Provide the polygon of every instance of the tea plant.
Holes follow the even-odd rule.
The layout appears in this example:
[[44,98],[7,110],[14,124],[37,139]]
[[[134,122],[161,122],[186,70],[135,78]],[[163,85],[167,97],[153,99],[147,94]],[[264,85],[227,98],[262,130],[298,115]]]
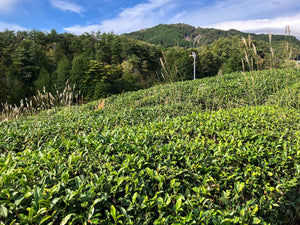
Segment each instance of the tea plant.
[[[150,89],[111,97],[79,106],[73,106],[50,109],[33,116],[24,117],[0,123],[0,224],[259,224],[299,224],[300,138],[300,117],[298,92],[299,70],[290,70],[263,71],[253,74],[255,85],[253,90],[247,90],[247,79],[251,79],[251,74],[242,75],[237,73],[207,79],[157,86]],[[252,98],[255,93],[256,101]]]
[[[88,127],[82,129],[82,134],[75,135],[75,130],[69,129],[68,133],[62,136],[54,132],[52,137],[43,135],[37,125],[34,137],[40,135],[39,139],[34,138],[28,143],[24,142],[25,150],[18,152],[16,148],[6,152],[1,146],[1,216],[4,224],[18,222],[34,224],[65,223],[116,223],[121,222],[129,224],[146,223],[195,223],[214,224],[235,223],[277,223],[281,218],[281,214],[289,209],[287,196],[297,190],[299,179],[299,132],[300,118],[299,111],[279,109],[272,107],[260,107],[258,108],[243,108],[233,110],[191,114],[168,121],[120,127],[116,129],[90,132]],[[21,130],[24,137],[14,137],[24,140],[32,139],[31,129],[24,126]],[[297,211],[288,211],[295,218]]]

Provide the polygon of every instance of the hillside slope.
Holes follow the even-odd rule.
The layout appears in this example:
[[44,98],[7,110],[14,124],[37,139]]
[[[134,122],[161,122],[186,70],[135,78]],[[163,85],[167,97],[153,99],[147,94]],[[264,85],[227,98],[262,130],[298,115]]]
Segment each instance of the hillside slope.
[[[217,29],[209,28],[194,27],[186,24],[172,24],[168,25],[164,24],[161,24],[154,27],[133,32],[124,35],[135,39],[144,41],[149,43],[163,46],[168,47],[176,46],[187,47],[198,47],[204,45],[210,44],[219,39],[223,37],[231,37],[236,35],[247,38],[249,34],[250,34],[253,40],[260,40],[268,42],[269,40],[268,35],[264,34],[245,33],[240,31],[231,29],[227,31]],[[286,40],[286,36],[282,35],[272,35],[272,41],[276,43],[277,42]],[[289,42],[300,46],[300,41],[293,36],[289,36],[288,39]]]
[[26,117],[0,123],[0,223],[41,224],[178,224],[299,224],[300,170],[300,71],[291,69],[283,70],[263,71],[244,74],[238,73],[192,81],[155,86],[149,89],[136,92],[129,92],[92,102],[82,106],[72,106],[45,111],[36,116]]

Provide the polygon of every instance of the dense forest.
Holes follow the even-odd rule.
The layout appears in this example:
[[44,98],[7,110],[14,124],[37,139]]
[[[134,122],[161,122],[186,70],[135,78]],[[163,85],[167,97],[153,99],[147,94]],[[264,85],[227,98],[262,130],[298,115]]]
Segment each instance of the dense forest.
[[135,90],[152,86],[159,68],[159,59],[162,51],[155,46],[126,38],[110,33],[85,34],[78,36],[68,33],[58,34],[54,29],[49,33],[34,30],[29,32],[20,31],[16,32],[10,31],[0,32],[0,52],[1,56],[0,61],[0,80],[1,102],[16,103],[22,98],[29,97],[36,93],[36,91],[45,87],[47,91],[59,91],[63,90],[67,81],[72,85],[75,85],[77,90],[81,92],[87,101],[123,91]]
[[284,36],[274,35],[270,43],[267,35],[249,35],[235,30],[225,31],[213,29],[194,28],[183,24],[163,25],[130,34],[118,35],[111,33],[87,33],[80,35],[76,35],[68,33],[57,33],[54,29],[50,33],[35,30],[29,31],[8,31],[0,32],[0,103],[17,104],[24,98],[30,99],[40,90],[44,88],[48,92],[54,93],[63,91],[67,82],[75,88],[76,92],[80,92],[85,102],[128,91],[142,89],[150,87],[161,82],[172,82],[182,80],[189,80],[193,78],[193,59],[189,56],[193,50],[197,55],[196,72],[198,78],[228,73],[236,71],[285,67],[293,57],[299,54],[299,41],[291,36]]

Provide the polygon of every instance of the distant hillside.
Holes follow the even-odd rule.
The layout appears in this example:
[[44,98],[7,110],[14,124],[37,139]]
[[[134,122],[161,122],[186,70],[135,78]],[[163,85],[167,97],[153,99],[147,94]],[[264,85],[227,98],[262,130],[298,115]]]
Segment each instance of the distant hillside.
[[[144,41],[149,43],[163,46],[168,47],[176,46],[187,47],[198,47],[204,45],[210,44],[222,37],[228,37],[237,35],[246,37],[250,34],[253,40],[258,40],[269,41],[269,38],[267,34],[263,34],[246,33],[236,30],[231,29],[227,31],[210,28],[198,28],[185,24],[174,24],[168,25],[160,24],[154,27],[126,34],[124,36]],[[287,37],[284,35],[272,35],[272,42],[284,41]],[[292,36],[288,36],[288,42],[296,44],[300,46],[300,41]]]

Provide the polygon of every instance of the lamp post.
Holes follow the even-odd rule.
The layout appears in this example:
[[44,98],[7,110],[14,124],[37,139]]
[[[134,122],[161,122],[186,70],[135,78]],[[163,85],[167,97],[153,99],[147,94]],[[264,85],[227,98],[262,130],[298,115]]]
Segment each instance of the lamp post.
[[195,52],[191,52],[193,53],[189,56],[194,58],[194,73],[193,71],[194,77],[194,81],[196,78],[196,53]]

